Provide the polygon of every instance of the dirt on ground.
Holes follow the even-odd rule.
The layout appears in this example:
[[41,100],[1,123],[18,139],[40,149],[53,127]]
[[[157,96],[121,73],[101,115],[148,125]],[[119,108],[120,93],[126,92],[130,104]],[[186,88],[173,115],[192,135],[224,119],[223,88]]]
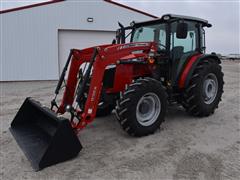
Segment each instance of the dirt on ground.
[[158,131],[152,135],[140,138],[129,137],[121,128],[119,124],[113,115],[102,118],[98,118],[79,134],[79,138],[84,147],[77,157],[71,160],[48,167],[39,172],[35,172],[13,138],[8,129],[10,124],[19,108],[26,97],[30,96],[38,100],[43,104],[48,105],[54,96],[53,93],[56,85],[56,81],[31,82],[8,82],[0,83],[1,89],[0,133],[0,180],[21,179],[145,179],[235,179],[240,179],[240,113],[239,109],[240,91],[240,64],[236,62],[223,62],[224,79],[225,83],[223,97],[219,107],[212,116],[205,118],[197,118],[189,116],[181,107],[177,106],[169,107],[167,113],[166,120]]

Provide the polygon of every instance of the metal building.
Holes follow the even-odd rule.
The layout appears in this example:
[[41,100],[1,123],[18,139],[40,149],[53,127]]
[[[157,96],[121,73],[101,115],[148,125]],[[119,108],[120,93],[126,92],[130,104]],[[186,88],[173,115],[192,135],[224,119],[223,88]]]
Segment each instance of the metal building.
[[65,0],[52,0],[54,1],[45,2],[13,9],[1,11],[0,16],[1,25],[0,32],[1,36],[0,53],[0,81],[44,80],[54,80],[58,78],[65,62],[70,49],[75,48],[79,49],[100,44],[109,44],[115,36],[115,31],[118,27],[118,21],[125,25],[129,25],[130,21],[142,21],[151,19],[156,17],[152,15],[126,6],[110,0],[87,1]]

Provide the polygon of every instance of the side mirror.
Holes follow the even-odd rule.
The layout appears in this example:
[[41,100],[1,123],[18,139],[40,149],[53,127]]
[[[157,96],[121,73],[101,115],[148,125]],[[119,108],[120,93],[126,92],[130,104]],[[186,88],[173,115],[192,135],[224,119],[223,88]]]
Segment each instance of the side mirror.
[[112,42],[112,44],[116,44],[116,39],[113,39]]
[[120,32],[119,30],[120,34],[119,32],[120,36],[121,42],[123,45],[125,42],[125,29],[123,25],[119,22],[118,21],[118,25],[120,26]]
[[177,24],[177,28],[176,35],[178,39],[185,39],[187,37],[188,31],[188,24],[183,22]]

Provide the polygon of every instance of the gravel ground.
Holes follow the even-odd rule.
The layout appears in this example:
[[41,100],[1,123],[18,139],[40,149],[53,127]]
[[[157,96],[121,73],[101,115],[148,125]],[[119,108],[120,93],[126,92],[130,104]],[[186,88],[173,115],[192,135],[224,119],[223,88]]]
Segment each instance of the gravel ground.
[[0,83],[1,88],[0,135],[0,179],[4,180],[11,179],[110,179],[240,179],[240,126],[239,122],[240,118],[239,106],[240,92],[240,83],[239,76],[240,64],[235,62],[223,62],[223,67],[225,83],[224,94],[218,110],[211,116],[207,118],[194,118],[188,115],[179,107],[169,107],[166,120],[155,134],[141,138],[136,138],[130,137],[122,131],[120,126],[113,115],[103,118],[96,118],[94,122],[81,132],[79,136],[84,148],[75,159],[46,168],[38,172],[34,172],[26,158],[15,142],[8,129],[13,118],[26,96],[30,96],[40,101],[44,104],[48,104],[53,96],[53,93],[56,82],[52,81],[44,82],[20,82]]

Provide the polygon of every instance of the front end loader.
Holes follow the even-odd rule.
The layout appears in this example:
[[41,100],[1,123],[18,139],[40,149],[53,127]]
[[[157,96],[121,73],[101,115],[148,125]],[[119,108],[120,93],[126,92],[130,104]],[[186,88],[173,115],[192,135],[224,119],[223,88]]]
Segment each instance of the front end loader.
[[[77,136],[81,130],[93,121],[95,117],[108,115],[114,110],[117,119],[122,127],[129,135],[140,137],[154,133],[160,126],[166,114],[167,104],[181,104],[189,114],[200,117],[209,116],[218,107],[223,91],[223,75],[218,57],[213,54],[205,54],[205,34],[204,27],[212,27],[207,21],[199,18],[168,14],[161,18],[147,22],[131,23],[131,26],[125,27],[120,24],[121,28],[117,30],[116,40],[111,44],[97,46],[80,50],[75,48],[71,50],[55,90],[55,94],[50,107],[45,107],[30,97],[25,100],[11,124],[10,131],[36,171],[43,168],[75,157],[82,148]],[[64,88],[63,96],[59,99],[59,93]],[[125,42],[129,35],[131,35],[130,42]],[[66,113],[70,118],[65,118]]]

